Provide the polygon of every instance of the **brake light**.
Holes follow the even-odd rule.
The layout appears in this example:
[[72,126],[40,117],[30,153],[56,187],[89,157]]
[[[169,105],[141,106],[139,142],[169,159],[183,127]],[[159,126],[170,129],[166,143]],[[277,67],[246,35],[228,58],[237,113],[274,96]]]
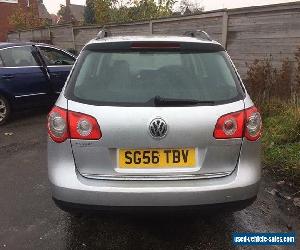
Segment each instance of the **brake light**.
[[240,112],[231,113],[220,117],[217,122],[215,128],[214,133],[214,137],[217,139],[223,139],[238,138],[242,138],[243,134],[244,124],[244,111],[238,111]]
[[176,43],[172,43],[154,42],[134,42],[136,43],[132,43],[131,48],[134,49],[180,49],[180,44]]
[[51,111],[48,116],[48,133],[54,142],[60,143],[64,142],[68,138],[72,139],[93,140],[99,140],[102,136],[101,131],[96,119],[94,117],[84,114],[66,110],[55,106]]
[[99,140],[102,136],[100,128],[95,118],[85,114],[74,112],[70,112],[69,110],[68,114],[69,126],[70,134],[70,138],[73,139],[95,140]]
[[261,136],[262,124],[261,116],[256,107],[253,107],[240,111],[224,115],[219,118],[216,124],[214,132],[214,137],[217,139],[225,139],[240,138],[244,137],[250,141],[254,141],[258,140]]

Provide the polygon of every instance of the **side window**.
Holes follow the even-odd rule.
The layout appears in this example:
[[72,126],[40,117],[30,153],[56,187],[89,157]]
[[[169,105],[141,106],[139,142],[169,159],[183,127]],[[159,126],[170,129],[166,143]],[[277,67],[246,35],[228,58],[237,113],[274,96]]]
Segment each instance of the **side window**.
[[[31,46],[27,46],[23,47],[16,47],[0,50],[0,55],[2,59],[2,63],[3,63],[5,67],[15,67],[34,66],[38,66],[36,61],[31,52]],[[1,61],[0,64],[1,66]]]
[[72,65],[75,63],[75,59],[69,55],[63,52],[64,51],[57,50],[53,48],[45,47],[39,47],[41,53],[47,65],[47,66],[62,65]]

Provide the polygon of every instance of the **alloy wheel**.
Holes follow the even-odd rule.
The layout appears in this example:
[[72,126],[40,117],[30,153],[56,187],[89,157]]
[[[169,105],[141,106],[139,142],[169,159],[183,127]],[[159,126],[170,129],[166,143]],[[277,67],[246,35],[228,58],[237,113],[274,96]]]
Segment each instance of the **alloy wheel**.
[[2,99],[0,97],[0,122],[2,122],[6,117],[7,113],[7,109],[6,102]]

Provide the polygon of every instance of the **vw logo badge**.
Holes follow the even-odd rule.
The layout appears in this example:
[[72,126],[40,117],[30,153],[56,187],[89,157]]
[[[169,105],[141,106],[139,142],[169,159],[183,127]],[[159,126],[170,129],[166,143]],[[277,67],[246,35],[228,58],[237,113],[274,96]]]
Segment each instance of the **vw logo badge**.
[[149,126],[149,131],[151,136],[156,139],[160,139],[165,137],[167,135],[168,129],[167,123],[161,118],[156,118],[152,120]]

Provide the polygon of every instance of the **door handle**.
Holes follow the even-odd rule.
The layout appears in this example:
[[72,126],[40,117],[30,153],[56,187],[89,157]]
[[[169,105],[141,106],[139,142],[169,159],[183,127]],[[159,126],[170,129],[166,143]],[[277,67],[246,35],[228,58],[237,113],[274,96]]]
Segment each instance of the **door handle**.
[[6,80],[11,79],[15,77],[14,75],[4,75],[2,76],[1,77],[1,78]]
[[54,78],[62,78],[62,75],[58,73],[53,73],[50,75]]

